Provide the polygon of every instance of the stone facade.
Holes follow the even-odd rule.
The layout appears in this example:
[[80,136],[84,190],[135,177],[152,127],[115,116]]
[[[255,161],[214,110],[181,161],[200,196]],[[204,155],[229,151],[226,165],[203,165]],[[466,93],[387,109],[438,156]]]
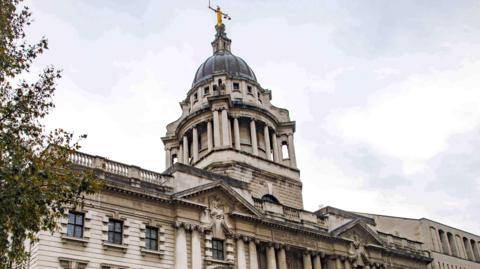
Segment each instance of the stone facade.
[[[396,234],[383,227],[384,219],[328,208],[315,212],[303,210],[302,185],[296,162],[294,142],[295,122],[290,120],[288,111],[271,105],[272,92],[260,86],[253,72],[243,60],[230,52],[230,42],[221,25],[212,44],[215,53],[201,65],[186,98],[181,103],[182,113],[179,119],[167,126],[167,133],[162,139],[165,145],[166,169],[162,174],[79,152],[71,155],[71,160],[78,169],[91,169],[106,183],[102,191],[86,198],[85,203],[81,208],[72,208],[67,219],[59,219],[61,229],[53,234],[41,233],[39,242],[31,247],[30,268],[151,268],[200,269],[207,268],[270,269],[333,269],[432,268],[432,258],[438,253],[424,239],[412,234]],[[478,237],[468,237],[478,241]]]

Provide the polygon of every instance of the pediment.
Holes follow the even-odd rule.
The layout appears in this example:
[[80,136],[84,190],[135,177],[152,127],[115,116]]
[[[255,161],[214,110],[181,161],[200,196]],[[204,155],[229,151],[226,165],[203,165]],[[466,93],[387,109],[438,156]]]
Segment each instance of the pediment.
[[203,205],[208,208],[216,207],[226,214],[237,213],[247,215],[260,216],[261,214],[253,205],[238,192],[234,189],[221,181],[217,181],[202,185],[174,194],[174,199],[186,200],[193,203]]
[[331,232],[336,236],[351,240],[355,244],[364,246],[370,244],[378,245],[382,246],[383,244],[376,232],[371,229],[367,224],[363,222],[359,219],[356,219],[343,225]]

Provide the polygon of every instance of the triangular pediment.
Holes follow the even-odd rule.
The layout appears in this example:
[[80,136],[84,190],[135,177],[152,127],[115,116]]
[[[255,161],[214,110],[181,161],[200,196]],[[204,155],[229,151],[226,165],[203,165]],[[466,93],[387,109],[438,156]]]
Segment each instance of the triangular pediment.
[[221,207],[222,211],[229,214],[234,213],[246,215],[261,216],[261,213],[256,209],[252,203],[251,203],[238,192],[235,189],[221,181],[217,181],[202,185],[176,193],[172,198],[179,200],[185,200],[197,204],[205,205],[207,208],[211,208],[213,203],[216,203],[216,206]]
[[368,225],[359,219],[355,219],[339,227],[332,231],[332,234],[336,236],[351,240],[353,242],[358,245],[362,245],[364,246],[370,244],[378,245],[382,246],[383,244],[375,231],[371,229]]

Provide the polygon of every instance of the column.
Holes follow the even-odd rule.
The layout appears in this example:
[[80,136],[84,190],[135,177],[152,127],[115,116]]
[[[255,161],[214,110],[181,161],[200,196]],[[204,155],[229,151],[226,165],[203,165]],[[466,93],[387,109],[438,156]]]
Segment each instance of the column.
[[275,250],[273,246],[268,246],[267,249],[267,269],[277,269],[275,253]]
[[212,151],[213,147],[213,141],[212,126],[212,122],[209,120],[207,123],[207,140],[208,152]]
[[310,254],[306,253],[303,256],[303,261],[304,269],[312,269],[312,265],[311,258]]
[[273,158],[274,162],[279,162],[279,158],[278,147],[277,137],[276,133],[273,133],[272,136],[273,153]]
[[271,160],[271,151],[270,140],[269,129],[268,125],[265,125],[264,130],[264,138],[265,144],[266,158],[269,160]]
[[176,231],[175,252],[175,269],[183,269],[188,268],[187,261],[187,250],[186,235],[184,227],[177,227]]
[[201,245],[201,240],[199,231],[197,229],[193,229],[192,234],[192,248],[191,252],[192,258],[192,269],[202,269],[202,264]]
[[343,269],[343,265],[341,260],[340,257],[337,257],[335,261],[336,269]]
[[179,164],[180,163],[184,163],[183,160],[183,147],[181,143],[180,143],[178,151],[178,156],[177,156]]
[[286,252],[284,247],[280,247],[280,248],[277,253],[278,261],[278,269],[287,269],[286,256]]
[[249,261],[250,265],[249,268],[252,269],[258,269],[258,259],[256,246],[255,241],[253,239],[249,241]]
[[244,242],[242,238],[238,238],[237,241],[237,268],[240,269],[246,269],[247,267],[246,262],[246,258]]
[[321,266],[321,260],[320,255],[315,255],[313,259],[313,269],[322,269]]
[[257,137],[255,121],[252,119],[250,123],[250,127],[251,139],[252,152],[253,154],[258,156],[258,152]]
[[168,168],[172,165],[171,161],[172,161],[171,151],[170,149],[166,149],[165,152],[165,162],[166,168]]
[[296,167],[297,167],[296,162],[295,152],[294,143],[293,133],[288,135],[288,151],[291,164],[291,166]]
[[344,268],[347,269],[352,269],[351,263],[348,258],[346,260],[345,258],[344,264]]
[[238,119],[236,116],[234,119],[234,124],[233,130],[234,128],[234,133],[235,149],[240,150],[241,150],[240,138],[239,123]]
[[221,146],[220,141],[221,143],[220,136],[220,125],[218,111],[216,110],[214,111],[213,112],[213,120],[214,138],[214,147],[216,148]]
[[193,157],[193,162],[194,162],[198,161],[199,157],[199,153],[198,136],[198,131],[196,127],[193,127],[192,134],[193,139],[192,137]]
[[189,156],[188,139],[186,135],[184,136],[183,137],[183,160],[185,164],[189,164]]
[[225,109],[221,111],[222,133],[223,137],[222,138],[223,142],[223,146],[229,146],[230,144],[230,132],[229,130],[230,126],[230,122],[228,119],[227,110]]

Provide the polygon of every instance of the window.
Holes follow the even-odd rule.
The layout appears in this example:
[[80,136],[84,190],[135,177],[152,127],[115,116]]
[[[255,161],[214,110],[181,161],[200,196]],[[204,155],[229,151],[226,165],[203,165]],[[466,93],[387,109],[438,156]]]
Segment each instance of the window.
[[85,269],[87,266],[87,262],[79,261],[65,260],[61,259],[59,262],[60,264],[60,268],[65,269]]
[[195,102],[198,100],[198,95],[196,92],[193,96],[194,103]]
[[257,92],[257,97],[260,103],[263,102],[261,100],[261,96],[259,92]]
[[145,248],[151,250],[158,250],[158,228],[150,227],[146,227],[145,232]]
[[282,145],[281,150],[282,148],[282,156],[284,160],[289,159],[288,144],[285,142],[283,142]]
[[204,95],[209,95],[209,87],[207,86],[208,87],[204,87]]
[[280,204],[278,200],[275,196],[269,194],[265,194],[267,195],[262,196],[261,200],[267,202],[276,204]]
[[116,244],[122,244],[123,230],[123,223],[122,221],[110,219],[108,225],[108,242]]
[[233,89],[238,91],[240,88],[240,87],[239,83],[233,83]]
[[75,212],[69,212],[68,216],[67,235],[67,236],[72,237],[81,238],[83,237],[84,221],[84,214]]
[[252,88],[251,86],[247,86],[247,92],[248,94],[253,95]]
[[224,247],[223,242],[222,240],[214,239],[212,241],[212,257],[215,259],[220,260],[224,260]]

